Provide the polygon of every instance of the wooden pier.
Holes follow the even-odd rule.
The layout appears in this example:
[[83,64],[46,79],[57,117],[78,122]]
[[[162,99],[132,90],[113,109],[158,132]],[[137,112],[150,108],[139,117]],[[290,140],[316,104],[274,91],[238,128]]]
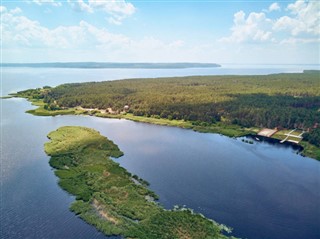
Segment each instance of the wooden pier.
[[[284,143],[286,141],[298,144],[302,139],[303,132],[304,133],[306,132],[302,131],[299,135],[291,134],[297,130],[298,129],[294,129],[292,130],[288,133],[283,135],[286,135],[286,138],[280,141],[280,143]],[[289,139],[288,138],[290,137],[297,138],[297,140]]]

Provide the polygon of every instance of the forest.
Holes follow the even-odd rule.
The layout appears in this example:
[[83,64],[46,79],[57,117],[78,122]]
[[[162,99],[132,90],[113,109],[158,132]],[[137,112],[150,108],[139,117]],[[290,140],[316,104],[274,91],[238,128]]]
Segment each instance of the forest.
[[298,128],[307,131],[306,140],[319,147],[319,134],[318,125],[320,121],[320,71],[306,71],[302,73],[292,73],[252,76],[198,76],[163,78],[137,79],[84,83],[64,84],[53,88],[45,87],[41,90],[30,90],[19,93],[37,99],[43,99],[46,109],[54,110],[80,106],[84,108],[112,109],[116,113],[131,113],[136,116],[140,116],[173,120],[191,121],[195,125],[209,126],[216,123],[221,122],[225,124],[236,125],[243,127],[294,128]]

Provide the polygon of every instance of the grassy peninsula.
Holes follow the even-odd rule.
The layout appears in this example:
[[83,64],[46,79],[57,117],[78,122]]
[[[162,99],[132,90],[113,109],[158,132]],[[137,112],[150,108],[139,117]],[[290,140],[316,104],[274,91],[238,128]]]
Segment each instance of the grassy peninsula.
[[67,126],[52,132],[47,136],[51,141],[45,144],[45,152],[51,156],[50,165],[56,169],[55,173],[59,180],[59,185],[69,193],[76,196],[76,200],[71,206],[71,210],[84,220],[96,227],[107,235],[121,235],[127,238],[151,239],[172,238],[210,238],[214,239],[233,238],[223,235],[222,231],[230,231],[227,227],[219,224],[189,209],[175,207],[171,210],[166,210],[153,200],[159,197],[147,188],[148,183],[137,176],[129,173],[117,163],[110,159],[110,157],[119,157],[124,155],[113,142],[102,136],[95,130],[83,127]]
[[13,96],[27,98],[40,108],[28,112],[37,115],[83,114],[112,118],[122,118],[142,122],[186,128],[202,132],[220,133],[232,137],[255,134],[262,128],[276,128],[282,130],[300,129],[305,132],[303,139],[300,143],[305,149],[303,153],[308,156],[320,160],[320,90],[319,83],[320,71],[305,71],[304,73],[278,74],[254,76],[200,76],[142,79],[119,80],[115,81],[65,84],[52,88],[47,86],[40,89],[32,89],[19,92]]

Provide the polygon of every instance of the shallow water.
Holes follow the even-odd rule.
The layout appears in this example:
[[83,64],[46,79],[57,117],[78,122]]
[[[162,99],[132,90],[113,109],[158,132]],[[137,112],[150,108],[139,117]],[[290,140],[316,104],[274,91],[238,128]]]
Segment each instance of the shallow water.
[[[124,120],[106,119],[84,116],[38,117],[23,113],[33,107],[23,99],[1,100],[1,238],[106,238],[101,234],[70,212],[68,208],[74,198],[60,189],[53,171],[48,164],[48,159],[43,150],[43,145],[47,140],[46,135],[61,126],[70,125],[79,125],[94,128],[115,142],[125,154],[118,162],[129,171],[138,175],[151,183],[151,187],[160,197],[160,203],[169,209],[176,205],[185,205],[209,217],[234,228],[234,235],[245,238],[273,239],[300,238],[316,239],[320,237],[319,227],[320,223],[320,165],[318,161],[297,155],[295,149],[284,145],[274,145],[263,142],[247,144],[238,139],[233,139],[215,134],[205,134],[177,128],[138,123]],[[17,82],[10,85],[9,79],[4,79],[7,90],[12,90],[19,85],[23,90],[28,85],[46,85],[48,78],[41,79],[41,73],[33,72],[34,78],[30,78],[31,70],[24,75],[22,72],[8,74]],[[77,79],[73,71],[69,72],[64,69],[63,78],[70,73],[70,79]],[[31,82],[24,85],[26,78]]]

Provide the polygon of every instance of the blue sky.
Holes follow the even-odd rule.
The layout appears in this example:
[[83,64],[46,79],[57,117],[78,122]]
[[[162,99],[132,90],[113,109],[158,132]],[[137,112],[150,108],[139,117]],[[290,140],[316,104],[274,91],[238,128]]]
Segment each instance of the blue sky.
[[320,1],[303,0],[289,1],[262,1],[254,0],[242,1],[238,0],[202,1],[156,1],[138,0],[134,1],[116,0],[27,0],[16,1],[2,0],[0,9],[1,17],[1,45],[3,62],[56,62],[79,61],[126,62],[201,62],[259,64],[319,64],[320,27]]

